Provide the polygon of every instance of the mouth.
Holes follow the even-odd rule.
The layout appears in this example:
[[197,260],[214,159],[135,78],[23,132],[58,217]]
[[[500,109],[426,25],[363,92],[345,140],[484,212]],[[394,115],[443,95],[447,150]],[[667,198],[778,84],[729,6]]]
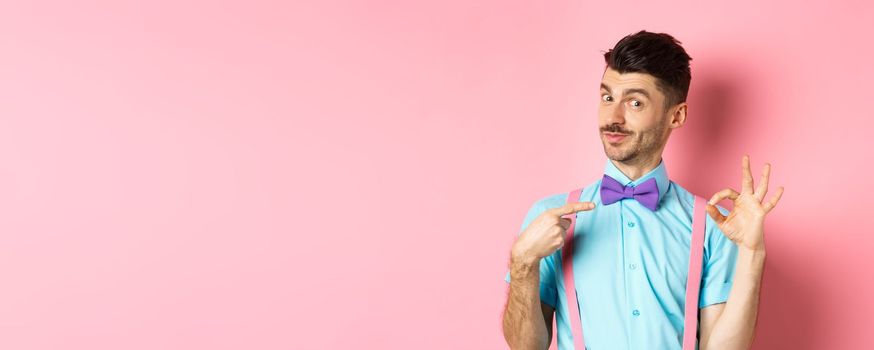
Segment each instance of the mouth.
[[602,134],[604,134],[608,142],[613,143],[618,143],[624,140],[627,135],[628,137],[628,134],[615,133],[609,132],[605,132]]

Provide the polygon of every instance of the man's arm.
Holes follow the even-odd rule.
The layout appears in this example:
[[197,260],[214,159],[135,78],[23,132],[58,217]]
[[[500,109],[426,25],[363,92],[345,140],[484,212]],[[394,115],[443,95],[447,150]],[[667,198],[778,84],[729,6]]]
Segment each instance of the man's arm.
[[[765,264],[764,221],[765,215],[775,207],[785,190],[782,186],[777,189],[777,193],[765,202],[764,197],[767,192],[770,172],[770,164],[766,163],[759,184],[755,189],[751,173],[749,156],[742,157],[742,172],[743,176],[741,192],[728,188],[716,193],[708,203],[707,212],[715,220],[723,234],[738,246],[738,253],[734,271],[735,277],[725,306],[714,325],[705,345],[702,349],[749,349],[754,339],[761,284]],[[728,197],[734,201],[734,207],[727,217],[721,214],[715,204]]]
[[[594,202],[571,202],[559,207],[545,210],[525,227],[511,249],[510,268],[510,284],[508,300],[502,320],[505,339],[512,349],[547,349],[550,344],[553,310],[544,310],[540,297],[541,261],[561,248],[564,242],[564,234],[571,225],[571,220],[561,216],[594,209]],[[548,270],[545,276],[552,275]]]
[[712,349],[739,349],[746,350],[750,348],[754,339],[761,284],[765,259],[765,251],[740,248],[735,267],[735,278],[727,302],[722,306],[714,305],[701,309],[701,350]]
[[511,279],[508,298],[503,317],[503,329],[504,337],[511,349],[548,349],[551,342],[551,332],[554,309],[550,306],[540,301],[540,293],[539,289],[540,279],[540,259],[533,260],[513,257],[511,261]]
[[699,326],[700,330],[699,345],[699,350],[705,349],[711,333],[712,333],[713,328],[721,315],[726,303],[722,302],[723,303],[712,304],[700,309]]

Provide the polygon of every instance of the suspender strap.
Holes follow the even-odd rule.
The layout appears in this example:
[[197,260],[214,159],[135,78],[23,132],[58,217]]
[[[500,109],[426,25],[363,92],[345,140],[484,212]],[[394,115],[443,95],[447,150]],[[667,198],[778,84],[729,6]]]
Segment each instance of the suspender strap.
[[[698,324],[698,305],[703,259],[703,247],[705,232],[706,210],[705,212],[706,202],[702,197],[695,195],[694,197],[689,267],[686,289],[683,350],[696,350]],[[574,235],[577,213],[570,215],[571,224],[566,233],[563,247],[561,252],[563,277],[565,285],[566,307],[572,333],[574,349],[585,350],[585,345],[581,323],[580,310],[580,305],[576,294],[572,261],[574,244]],[[569,192],[567,203],[579,201],[582,188]]]
[[[584,350],[585,349],[581,319],[579,312],[579,306],[575,290],[575,286],[572,260],[573,254],[575,225],[576,223],[576,213],[570,215],[571,224],[567,230],[561,252],[562,262],[563,279],[565,284],[566,305],[568,309],[566,313],[570,322],[574,345],[574,349]],[[582,189],[578,189],[571,192],[568,197],[567,202],[579,201]]]
[[699,293],[702,271],[706,215],[705,207],[707,203],[702,197],[695,195],[693,207],[692,233],[691,246],[685,303],[685,317],[683,349],[688,350],[695,350],[697,337],[698,323],[698,311]]

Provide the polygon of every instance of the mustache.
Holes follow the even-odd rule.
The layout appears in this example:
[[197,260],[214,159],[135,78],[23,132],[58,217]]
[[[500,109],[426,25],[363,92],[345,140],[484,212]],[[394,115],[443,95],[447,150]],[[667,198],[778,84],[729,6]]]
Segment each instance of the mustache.
[[616,124],[613,124],[609,125],[600,127],[600,131],[603,132],[619,133],[629,135],[633,134],[632,133],[631,131],[623,129],[620,125]]

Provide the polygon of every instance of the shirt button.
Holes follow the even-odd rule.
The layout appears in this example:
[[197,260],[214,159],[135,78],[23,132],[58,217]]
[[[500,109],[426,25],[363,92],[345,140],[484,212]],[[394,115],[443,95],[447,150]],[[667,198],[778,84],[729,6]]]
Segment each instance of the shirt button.
[[640,314],[639,310],[635,309],[636,310],[633,310],[632,314],[635,316],[639,316]]
[[636,269],[637,265],[638,264],[633,263],[629,265],[629,268],[633,270]]
[[629,222],[627,223],[628,227],[634,228],[633,227],[635,226],[634,222]]

